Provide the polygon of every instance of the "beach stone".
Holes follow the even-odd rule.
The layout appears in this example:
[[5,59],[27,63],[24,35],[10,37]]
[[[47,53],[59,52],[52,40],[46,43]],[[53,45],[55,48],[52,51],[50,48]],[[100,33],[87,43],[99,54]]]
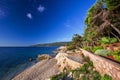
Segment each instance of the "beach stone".
[[50,55],[46,54],[39,54],[37,58],[37,61],[46,60],[47,58],[47,60],[52,58]]

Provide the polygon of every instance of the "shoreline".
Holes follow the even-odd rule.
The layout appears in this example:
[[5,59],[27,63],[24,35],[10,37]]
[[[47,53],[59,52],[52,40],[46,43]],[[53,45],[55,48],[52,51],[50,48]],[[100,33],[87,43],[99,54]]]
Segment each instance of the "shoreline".
[[36,62],[35,61],[31,62],[29,64],[29,62],[22,64],[19,65],[15,68],[14,69],[12,72],[12,68],[9,72],[5,73],[8,75],[5,75],[0,79],[5,80],[9,80],[10,78],[10,80],[14,78],[14,77],[18,75],[25,70],[36,64]]
[[63,71],[64,68],[76,69],[77,68],[81,66],[82,66],[83,62],[83,59],[81,55],[79,54],[72,54],[66,53],[64,49],[62,48],[63,49],[59,50],[57,55],[51,59],[45,60],[41,60],[43,61],[38,62],[25,70],[13,78],[12,80],[31,80],[29,79],[34,80],[34,79],[36,80],[40,80],[38,79],[43,80],[47,80],[45,79],[49,80],[50,78],[51,77]]
[[36,62],[31,62],[31,64],[27,65],[27,67],[19,71],[13,76],[10,78],[11,80],[16,76],[23,72],[24,71],[28,69],[32,66],[36,64]]
[[[10,77],[6,78],[5,76],[5,79],[3,78],[5,80],[11,79],[9,80],[11,80],[18,75],[23,72],[30,68],[39,62],[42,62],[43,60],[40,61],[34,60],[33,61],[29,62],[31,61],[27,62],[29,64],[23,63],[25,64],[21,64],[21,66],[26,65],[28,66],[24,68],[19,67],[21,68],[18,69],[22,69],[17,71],[16,70],[15,74],[10,74]],[[57,55],[53,53],[54,54],[45,54],[47,55],[49,55],[53,58]],[[37,54],[40,55],[44,55],[44,54]],[[36,58],[37,58],[37,57],[36,56]],[[9,76],[9,75],[8,74],[8,76]]]

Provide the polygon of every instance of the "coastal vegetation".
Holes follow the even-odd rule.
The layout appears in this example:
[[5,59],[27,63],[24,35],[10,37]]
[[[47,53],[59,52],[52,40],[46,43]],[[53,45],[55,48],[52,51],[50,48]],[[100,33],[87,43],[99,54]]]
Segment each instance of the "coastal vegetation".
[[[78,34],[73,35],[72,41],[67,45],[67,50],[71,50],[73,51],[80,48],[84,49],[97,55],[102,56],[106,58],[110,59],[117,62],[120,62],[120,22],[120,0],[96,0],[96,3],[89,9],[84,22],[85,22],[86,28],[85,26],[84,34],[81,36]],[[79,68],[73,70],[64,68],[66,69],[64,70],[60,74],[54,75],[56,76],[51,77],[51,80],[69,80],[67,79],[76,80],[113,80],[111,79],[113,78],[106,74],[102,75],[94,69],[92,61],[84,57],[84,58],[86,61],[86,63],[82,66]]]
[[112,80],[112,78],[108,75],[106,74],[102,75],[94,69],[93,64],[93,62],[89,60],[89,58],[88,57],[84,57],[84,59],[86,62],[84,65],[79,68],[73,70],[67,69],[66,68],[62,71],[64,72],[60,72],[62,73],[56,75],[52,77],[51,76],[51,80],[70,80],[68,79],[73,80]]
[[31,47],[44,47],[57,46],[65,46],[71,42],[55,42],[51,43],[39,44],[32,45]]
[[86,50],[96,54],[102,56],[106,57],[115,61],[120,62],[120,22],[120,0],[96,0],[96,2],[88,11],[84,23],[85,21],[86,26],[84,32],[85,33],[81,36],[77,34],[74,35],[72,40],[67,47],[68,51],[69,50],[75,49],[82,48]]

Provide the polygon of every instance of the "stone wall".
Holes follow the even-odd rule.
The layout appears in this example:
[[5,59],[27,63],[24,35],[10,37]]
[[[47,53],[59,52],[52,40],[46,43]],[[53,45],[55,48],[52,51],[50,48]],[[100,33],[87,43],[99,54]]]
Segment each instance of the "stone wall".
[[84,56],[85,56],[89,57],[91,61],[93,61],[94,66],[98,72],[100,72],[102,74],[107,74],[111,76],[113,80],[120,80],[120,64],[114,62],[110,60],[104,58],[91,53],[82,49],[81,50],[82,52]]

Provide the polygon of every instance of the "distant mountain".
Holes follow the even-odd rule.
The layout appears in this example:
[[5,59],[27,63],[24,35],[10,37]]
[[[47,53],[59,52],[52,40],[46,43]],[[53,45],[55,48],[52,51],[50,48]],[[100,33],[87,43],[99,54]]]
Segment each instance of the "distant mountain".
[[31,45],[31,47],[43,47],[56,46],[64,46],[68,44],[69,43],[71,42],[55,42],[51,43],[39,44]]

